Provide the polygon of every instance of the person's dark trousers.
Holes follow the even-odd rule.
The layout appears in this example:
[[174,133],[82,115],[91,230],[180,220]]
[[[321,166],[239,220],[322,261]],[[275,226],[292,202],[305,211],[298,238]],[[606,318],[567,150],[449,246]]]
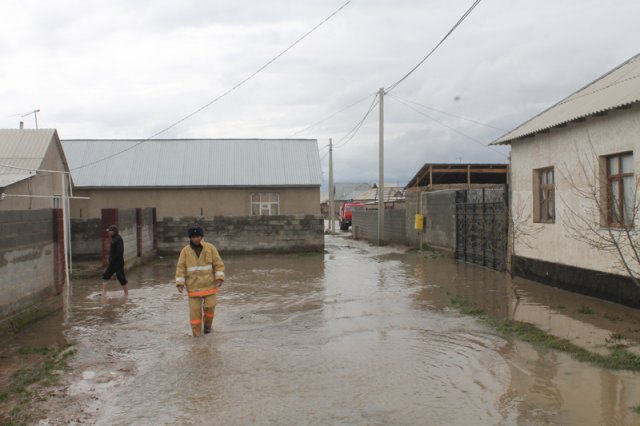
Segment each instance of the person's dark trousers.
[[110,264],[104,272],[101,278],[106,281],[110,280],[114,273],[116,274],[116,277],[121,285],[126,285],[128,281],[127,281],[124,270],[124,265],[112,265]]

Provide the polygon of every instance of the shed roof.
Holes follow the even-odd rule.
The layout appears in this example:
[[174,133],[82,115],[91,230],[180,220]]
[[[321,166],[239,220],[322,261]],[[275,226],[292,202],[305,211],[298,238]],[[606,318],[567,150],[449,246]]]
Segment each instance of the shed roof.
[[640,101],[640,53],[581,89],[569,96],[493,142],[492,145],[507,144],[517,140],[560,125],[610,110],[627,106]]
[[55,129],[0,129],[0,189],[29,178],[36,174],[36,170],[40,168],[48,149],[51,143],[58,143],[58,137]]
[[322,176],[317,140],[307,139],[168,139],[134,140],[93,140],[63,140],[62,144],[69,163],[75,186],[79,188],[210,187],[298,186],[321,186]]
[[412,179],[408,182],[405,188],[422,187],[437,185],[468,184],[503,184],[507,183],[507,172],[508,164],[495,163],[489,164],[484,164],[474,163],[470,164],[450,163],[425,163]]

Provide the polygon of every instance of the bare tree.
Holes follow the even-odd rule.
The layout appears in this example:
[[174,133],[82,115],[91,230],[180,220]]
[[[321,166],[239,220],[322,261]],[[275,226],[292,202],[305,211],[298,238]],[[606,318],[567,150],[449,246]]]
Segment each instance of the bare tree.
[[640,206],[638,191],[640,187],[640,180],[634,179],[633,195],[630,200],[625,200],[626,215],[618,213],[622,218],[612,225],[612,199],[609,188],[606,164],[603,159],[599,158],[591,142],[591,151],[581,153],[578,149],[578,164],[577,173],[565,165],[560,172],[568,184],[569,192],[578,200],[577,204],[564,197],[560,197],[568,213],[563,218],[563,225],[570,237],[587,245],[599,251],[612,254],[618,265],[635,284],[640,288],[640,230],[634,225]]

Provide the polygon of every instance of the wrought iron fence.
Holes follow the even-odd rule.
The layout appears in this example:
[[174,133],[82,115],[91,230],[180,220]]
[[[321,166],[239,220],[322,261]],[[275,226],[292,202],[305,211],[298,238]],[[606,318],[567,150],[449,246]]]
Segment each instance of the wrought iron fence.
[[456,258],[462,260],[478,264],[498,270],[506,270],[508,221],[507,194],[505,188],[483,188],[456,191]]

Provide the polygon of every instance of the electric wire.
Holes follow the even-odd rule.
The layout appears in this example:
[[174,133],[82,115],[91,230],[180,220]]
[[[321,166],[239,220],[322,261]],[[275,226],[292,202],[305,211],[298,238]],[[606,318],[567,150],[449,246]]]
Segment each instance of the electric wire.
[[507,132],[508,130],[488,124],[471,119],[461,116],[444,111],[433,108],[423,104],[400,97],[392,94],[387,95],[391,97],[395,97],[398,100],[413,104],[429,110],[437,112],[441,114],[460,119],[480,125],[489,128],[500,131]]
[[314,127],[332,118],[340,113],[345,111],[350,108],[363,102],[371,96],[377,93],[371,93],[365,97],[353,103],[348,105],[345,107],[326,117],[321,120],[310,125],[302,129],[297,131],[289,136],[288,138],[292,138],[292,137],[304,132],[309,129]]
[[131,150],[144,143],[168,131],[194,116],[236,90],[246,83],[298,44],[316,30],[336,15],[354,0],[348,0],[333,12],[278,54],[271,59],[247,77],[232,87],[201,107],[147,138],[143,139],[129,147],[100,159],[75,167],[70,170],[78,170],[107,160]]
[[336,143],[333,147],[335,149],[341,148],[351,141],[359,131],[362,126],[371,112],[374,110],[375,106],[379,103],[378,99],[378,95],[376,94],[369,108],[362,118],[357,124]]
[[385,91],[385,93],[389,92],[396,88],[400,84],[421,66],[443,43],[455,30],[471,13],[475,8],[482,0],[476,0],[449,31],[446,34],[434,48],[416,65],[407,73],[401,78],[397,81],[389,86]]
[[395,101],[411,109],[417,113],[426,117],[440,125],[478,144],[483,147],[501,155],[509,159],[508,155],[507,155],[499,151],[488,146],[484,143],[440,121],[406,103],[400,100],[396,97],[390,97]]

